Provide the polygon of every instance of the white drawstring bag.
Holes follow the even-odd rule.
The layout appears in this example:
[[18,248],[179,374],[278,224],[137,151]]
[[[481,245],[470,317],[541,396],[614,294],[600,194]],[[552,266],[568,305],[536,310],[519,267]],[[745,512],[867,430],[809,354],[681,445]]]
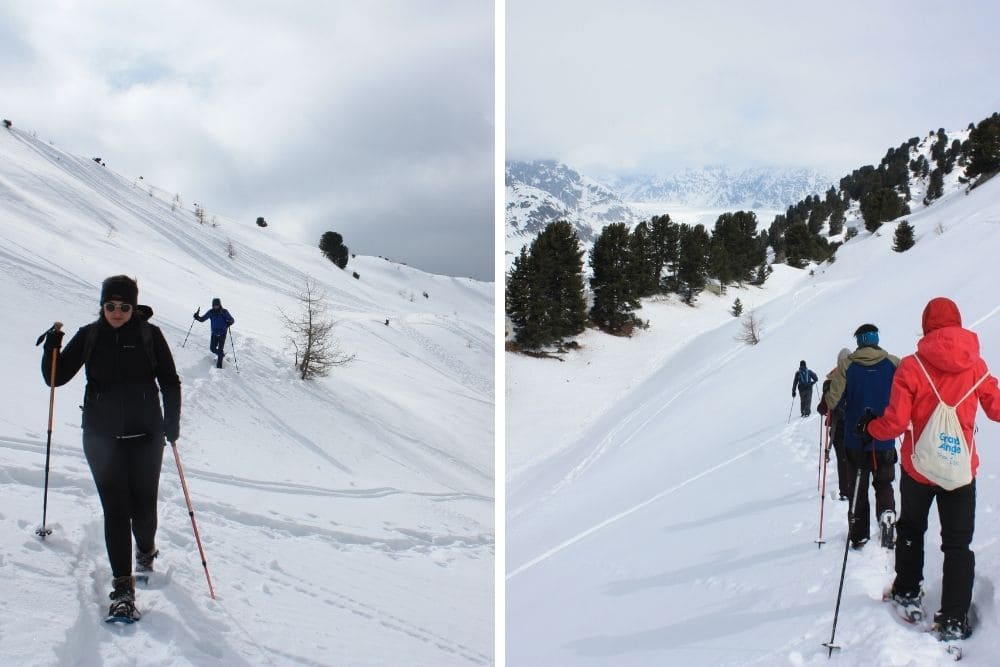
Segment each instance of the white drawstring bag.
[[927,378],[938,402],[919,438],[915,441],[911,460],[916,470],[931,482],[949,491],[971,483],[972,479],[972,451],[966,440],[955,409],[973,394],[978,386],[988,377],[989,373],[980,378],[954,406],[947,405],[942,399],[933,381],[918,356],[914,354],[915,359]]

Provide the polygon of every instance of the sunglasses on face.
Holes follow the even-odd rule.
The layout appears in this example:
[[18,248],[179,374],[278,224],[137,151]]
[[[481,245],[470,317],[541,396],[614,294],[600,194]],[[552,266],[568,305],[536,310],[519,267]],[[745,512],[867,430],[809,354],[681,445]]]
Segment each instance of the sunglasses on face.
[[123,313],[129,313],[133,307],[130,304],[126,303],[119,304],[117,305],[111,302],[104,303],[104,310],[109,313],[113,313],[116,309],[121,311]]

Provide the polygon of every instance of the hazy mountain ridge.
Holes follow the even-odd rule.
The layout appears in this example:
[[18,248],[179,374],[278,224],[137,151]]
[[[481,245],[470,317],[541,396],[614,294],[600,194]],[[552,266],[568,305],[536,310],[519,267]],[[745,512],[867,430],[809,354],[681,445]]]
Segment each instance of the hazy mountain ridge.
[[741,169],[730,169],[724,166],[712,166],[701,168],[690,168],[669,175],[639,174],[622,176],[612,179],[609,184],[627,202],[660,202],[688,207],[723,208],[734,210],[782,209],[810,195],[822,194],[838,181],[832,174],[809,168],[779,167],[757,167]]

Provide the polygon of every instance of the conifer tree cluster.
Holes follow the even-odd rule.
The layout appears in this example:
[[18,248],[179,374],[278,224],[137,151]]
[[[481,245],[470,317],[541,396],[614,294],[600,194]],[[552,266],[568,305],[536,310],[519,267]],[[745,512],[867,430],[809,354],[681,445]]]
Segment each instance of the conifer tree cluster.
[[768,241],[779,260],[801,268],[807,260],[831,260],[837,247],[820,236],[825,225],[829,237],[844,232],[845,212],[856,202],[867,230],[874,232],[885,222],[910,213],[910,179],[919,179],[927,183],[923,203],[927,206],[944,194],[944,178],[958,166],[965,168],[965,175],[968,179],[1000,172],[1000,113],[995,113],[979,123],[969,125],[969,138],[965,141],[949,137],[943,128],[930,131],[926,137],[930,155],[914,154],[921,142],[917,136],[896,147],[889,148],[877,166],[869,165],[862,166],[840,180],[838,186],[827,191],[825,199],[812,194],[775,217],[768,231]]
[[549,224],[515,259],[507,280],[505,299],[506,311],[514,327],[515,341],[525,348],[535,349],[561,341],[584,330],[587,318],[584,292],[582,251],[576,233],[568,222],[558,221]]

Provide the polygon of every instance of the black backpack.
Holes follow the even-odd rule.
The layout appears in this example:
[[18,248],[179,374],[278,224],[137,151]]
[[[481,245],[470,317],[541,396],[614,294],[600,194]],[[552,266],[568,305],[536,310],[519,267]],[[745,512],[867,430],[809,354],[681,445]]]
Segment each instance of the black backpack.
[[[139,305],[135,310],[139,318],[140,336],[153,373],[155,374],[157,363],[152,334],[148,319],[152,317],[153,311],[149,306]],[[99,331],[98,326],[101,320],[99,319],[89,325],[86,337],[84,341],[83,356],[82,355],[84,365],[88,362],[96,343]]]

